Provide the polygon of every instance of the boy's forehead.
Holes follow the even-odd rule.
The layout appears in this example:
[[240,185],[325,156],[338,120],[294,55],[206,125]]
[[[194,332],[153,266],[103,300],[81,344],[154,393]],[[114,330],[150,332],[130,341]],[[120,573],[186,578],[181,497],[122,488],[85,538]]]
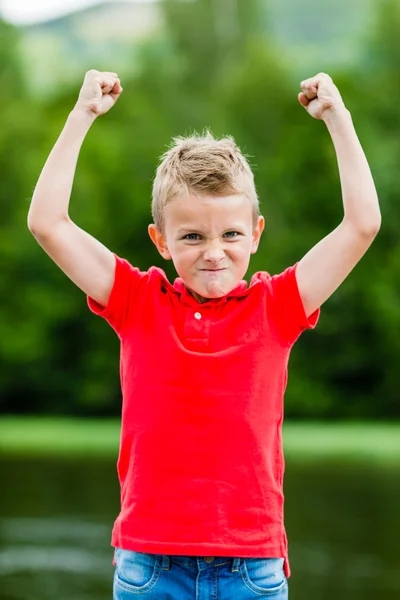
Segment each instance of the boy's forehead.
[[175,225],[179,225],[203,222],[210,222],[216,219],[220,221],[245,220],[252,219],[252,208],[250,200],[245,196],[241,195],[225,196],[221,197],[213,196],[179,196],[165,206],[165,215],[168,220],[173,221]]

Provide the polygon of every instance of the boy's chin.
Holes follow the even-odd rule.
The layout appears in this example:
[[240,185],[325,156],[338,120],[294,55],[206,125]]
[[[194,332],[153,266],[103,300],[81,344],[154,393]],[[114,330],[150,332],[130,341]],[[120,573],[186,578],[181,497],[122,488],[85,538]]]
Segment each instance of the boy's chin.
[[230,291],[229,289],[225,290],[225,287],[217,282],[211,282],[206,286],[195,290],[189,288],[192,295],[199,301],[207,301],[207,300],[220,298],[226,295]]

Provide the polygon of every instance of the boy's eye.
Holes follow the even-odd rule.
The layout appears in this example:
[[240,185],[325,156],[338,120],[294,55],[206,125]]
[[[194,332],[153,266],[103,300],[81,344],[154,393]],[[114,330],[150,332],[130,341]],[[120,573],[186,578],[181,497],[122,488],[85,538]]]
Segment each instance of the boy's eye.
[[[195,237],[200,235],[195,233],[191,233],[186,235],[182,238],[185,239],[192,241],[198,239]],[[195,236],[193,237],[190,236]]]
[[[189,233],[184,236],[183,239],[186,239],[190,241],[195,241],[200,238],[199,234],[195,233]],[[239,236],[237,235],[241,235],[236,231],[229,231],[224,234],[224,236],[226,236],[229,238],[233,238]]]

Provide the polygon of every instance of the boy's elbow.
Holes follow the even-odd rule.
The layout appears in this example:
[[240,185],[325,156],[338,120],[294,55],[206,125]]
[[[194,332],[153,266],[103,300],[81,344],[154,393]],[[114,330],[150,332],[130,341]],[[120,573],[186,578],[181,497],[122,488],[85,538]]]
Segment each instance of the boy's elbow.
[[378,233],[381,227],[381,217],[371,220],[362,223],[358,222],[355,224],[351,221],[351,225],[354,231],[360,236],[367,238],[374,238]]
[[27,225],[29,230],[35,238],[43,238],[52,235],[56,228],[58,222],[59,222],[65,219],[58,219],[56,222],[47,220],[46,222],[40,220],[35,217],[33,217],[31,213],[28,213],[27,221]]
[[381,218],[363,229],[362,233],[366,236],[370,237],[374,237],[378,234],[381,227]]
[[30,214],[28,214],[27,223],[28,228],[31,233],[34,237],[37,237],[44,234],[44,229],[43,225],[39,225],[38,221],[33,219]]

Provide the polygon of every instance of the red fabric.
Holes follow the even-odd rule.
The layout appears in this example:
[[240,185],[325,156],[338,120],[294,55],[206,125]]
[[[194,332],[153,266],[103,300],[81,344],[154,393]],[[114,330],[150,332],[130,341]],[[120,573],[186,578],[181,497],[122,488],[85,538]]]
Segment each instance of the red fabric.
[[257,557],[284,557],[286,577],[290,576],[287,540],[283,518],[283,485],[284,463],[282,443],[283,399],[287,381],[287,366],[291,348],[303,330],[315,328],[319,318],[320,308],[307,319],[298,289],[295,273],[297,263],[280,274],[271,276],[266,272],[255,273],[249,286],[244,280],[227,296],[200,304],[188,293],[179,277],[172,286],[161,268],[153,267],[143,273],[116,255],[115,279],[108,305],[104,308],[88,296],[87,301],[92,312],[105,318],[118,334],[121,344],[120,374],[123,398],[120,447],[117,466],[121,487],[121,511],[114,524],[111,544],[124,549],[150,553],[178,555]]

